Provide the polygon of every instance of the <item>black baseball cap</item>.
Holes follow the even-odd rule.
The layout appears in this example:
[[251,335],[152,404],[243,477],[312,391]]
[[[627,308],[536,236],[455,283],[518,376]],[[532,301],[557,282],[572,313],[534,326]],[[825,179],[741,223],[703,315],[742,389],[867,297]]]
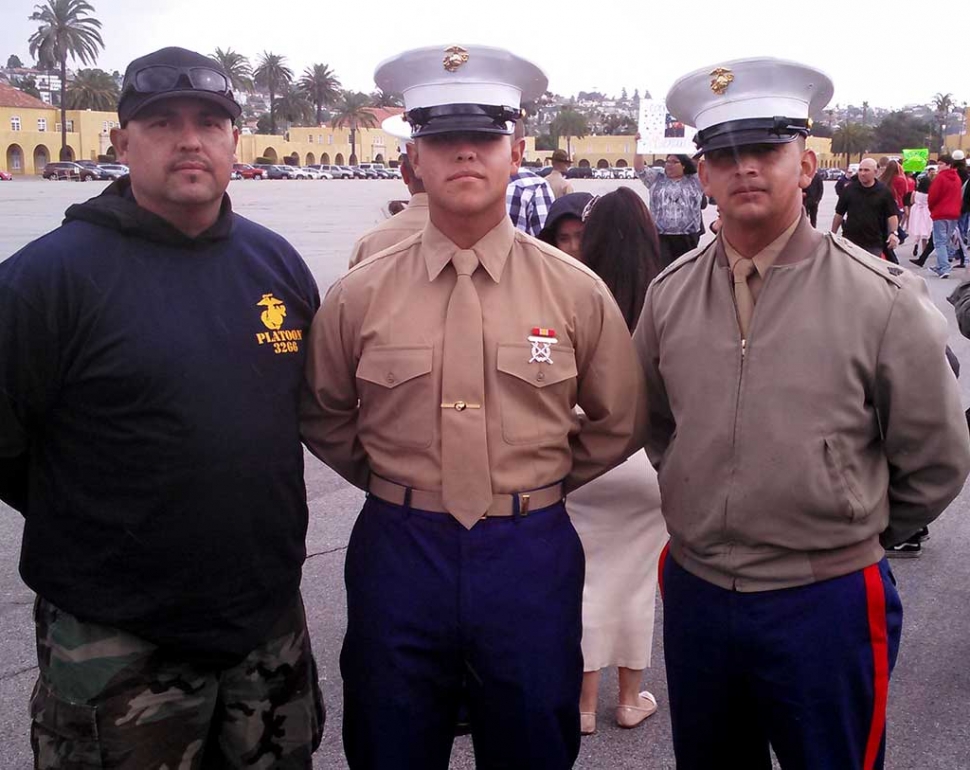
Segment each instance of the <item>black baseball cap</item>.
[[233,121],[241,114],[241,107],[234,99],[228,74],[218,61],[189,50],[177,47],[167,47],[132,61],[126,69],[118,106],[119,121],[123,127],[145,107],[166,99],[180,97],[190,97],[204,100],[221,107]]

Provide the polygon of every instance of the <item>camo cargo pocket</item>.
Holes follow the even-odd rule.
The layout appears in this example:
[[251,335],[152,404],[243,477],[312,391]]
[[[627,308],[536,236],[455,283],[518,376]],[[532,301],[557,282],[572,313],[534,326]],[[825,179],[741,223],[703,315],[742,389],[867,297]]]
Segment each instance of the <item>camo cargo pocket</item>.
[[72,703],[61,698],[55,693],[39,678],[30,699],[31,731],[31,743],[36,762],[35,767],[41,770],[99,770],[103,768],[97,724],[95,707]]

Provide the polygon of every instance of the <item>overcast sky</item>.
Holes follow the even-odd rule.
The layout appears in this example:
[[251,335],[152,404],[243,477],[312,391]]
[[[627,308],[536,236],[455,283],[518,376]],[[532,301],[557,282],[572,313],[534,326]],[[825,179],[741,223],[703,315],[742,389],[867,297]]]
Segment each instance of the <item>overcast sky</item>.
[[[375,64],[402,50],[425,45],[479,43],[505,47],[536,62],[549,76],[550,90],[565,95],[594,90],[618,96],[621,88],[647,90],[660,99],[679,75],[728,59],[752,56],[777,56],[811,64],[829,73],[836,87],[832,103],[896,108],[912,103],[928,103],[936,92],[952,93],[956,104],[970,100],[970,62],[966,45],[957,41],[958,29],[927,31],[946,23],[937,4],[895,0],[819,0],[803,3],[738,0],[695,0],[659,2],[608,0],[509,3],[505,0],[398,0],[261,0],[160,0],[89,0],[101,22],[106,48],[96,66],[122,72],[130,59],[167,45],[178,45],[209,54],[217,47],[232,48],[255,61],[262,51],[283,54],[296,75],[313,62],[328,63],[348,89],[372,91]],[[27,39],[38,25],[28,20],[35,4],[32,0],[0,0],[0,64],[13,52],[29,63]]]

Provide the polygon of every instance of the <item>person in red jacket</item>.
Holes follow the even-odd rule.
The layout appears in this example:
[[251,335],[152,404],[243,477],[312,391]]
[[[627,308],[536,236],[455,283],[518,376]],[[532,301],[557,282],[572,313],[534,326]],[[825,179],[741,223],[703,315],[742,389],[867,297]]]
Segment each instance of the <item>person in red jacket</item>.
[[953,244],[953,236],[961,212],[962,198],[962,183],[953,165],[953,158],[946,153],[938,159],[939,171],[929,190],[928,203],[933,224],[933,243],[937,262],[936,266],[929,268],[941,278],[947,278],[951,270],[950,262],[959,248],[961,258],[959,266],[964,267],[966,263],[966,256],[962,243]]

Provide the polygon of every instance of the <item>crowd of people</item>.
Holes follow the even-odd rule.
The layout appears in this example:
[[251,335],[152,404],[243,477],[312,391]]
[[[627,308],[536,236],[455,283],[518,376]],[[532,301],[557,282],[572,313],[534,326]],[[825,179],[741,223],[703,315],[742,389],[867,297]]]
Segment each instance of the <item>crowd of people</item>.
[[[302,446],[366,495],[346,552],[347,629],[340,659],[344,752],[352,770],[447,769],[456,731],[470,730],[478,767],[565,770],[577,760],[582,736],[596,732],[602,673],[617,670],[616,725],[631,729],[665,708],[679,768],[770,768],[772,749],[782,767],[884,767],[887,690],[901,641],[902,607],[886,552],[919,535],[958,495],[970,470],[970,438],[946,352],[947,324],[918,277],[872,255],[891,256],[907,223],[923,238],[929,213],[940,278],[949,274],[948,240],[963,215],[951,199],[963,158],[940,156],[935,177],[907,180],[895,162],[864,161],[840,197],[832,234],[817,231],[817,160],[806,144],[810,120],[833,96],[831,80],[813,67],[761,57],[723,62],[681,76],[666,97],[671,114],[696,128],[697,156],[668,155],[662,169],[634,161],[648,201],[625,185],[599,196],[573,191],[563,175],[570,158],[557,151],[551,180],[525,170],[520,102],[543,94],[548,80],[537,66],[498,48],[419,48],[386,60],[374,74],[378,88],[406,94],[400,170],[412,196],[404,209],[356,241],[348,270],[321,298],[308,267],[285,239],[233,212],[227,190],[241,111],[221,65],[185,48],[166,48],[133,61],[126,70],[111,142],[131,174],[67,213],[64,224],[0,264],[0,499],[25,515],[21,575],[34,592],[39,673],[29,706],[35,767],[310,769],[326,715],[300,589],[308,519]],[[657,589],[662,595],[667,704],[642,687],[651,655]],[[698,249],[707,200],[718,204],[717,236]],[[970,291],[962,285],[952,297],[962,329],[970,330]]]

